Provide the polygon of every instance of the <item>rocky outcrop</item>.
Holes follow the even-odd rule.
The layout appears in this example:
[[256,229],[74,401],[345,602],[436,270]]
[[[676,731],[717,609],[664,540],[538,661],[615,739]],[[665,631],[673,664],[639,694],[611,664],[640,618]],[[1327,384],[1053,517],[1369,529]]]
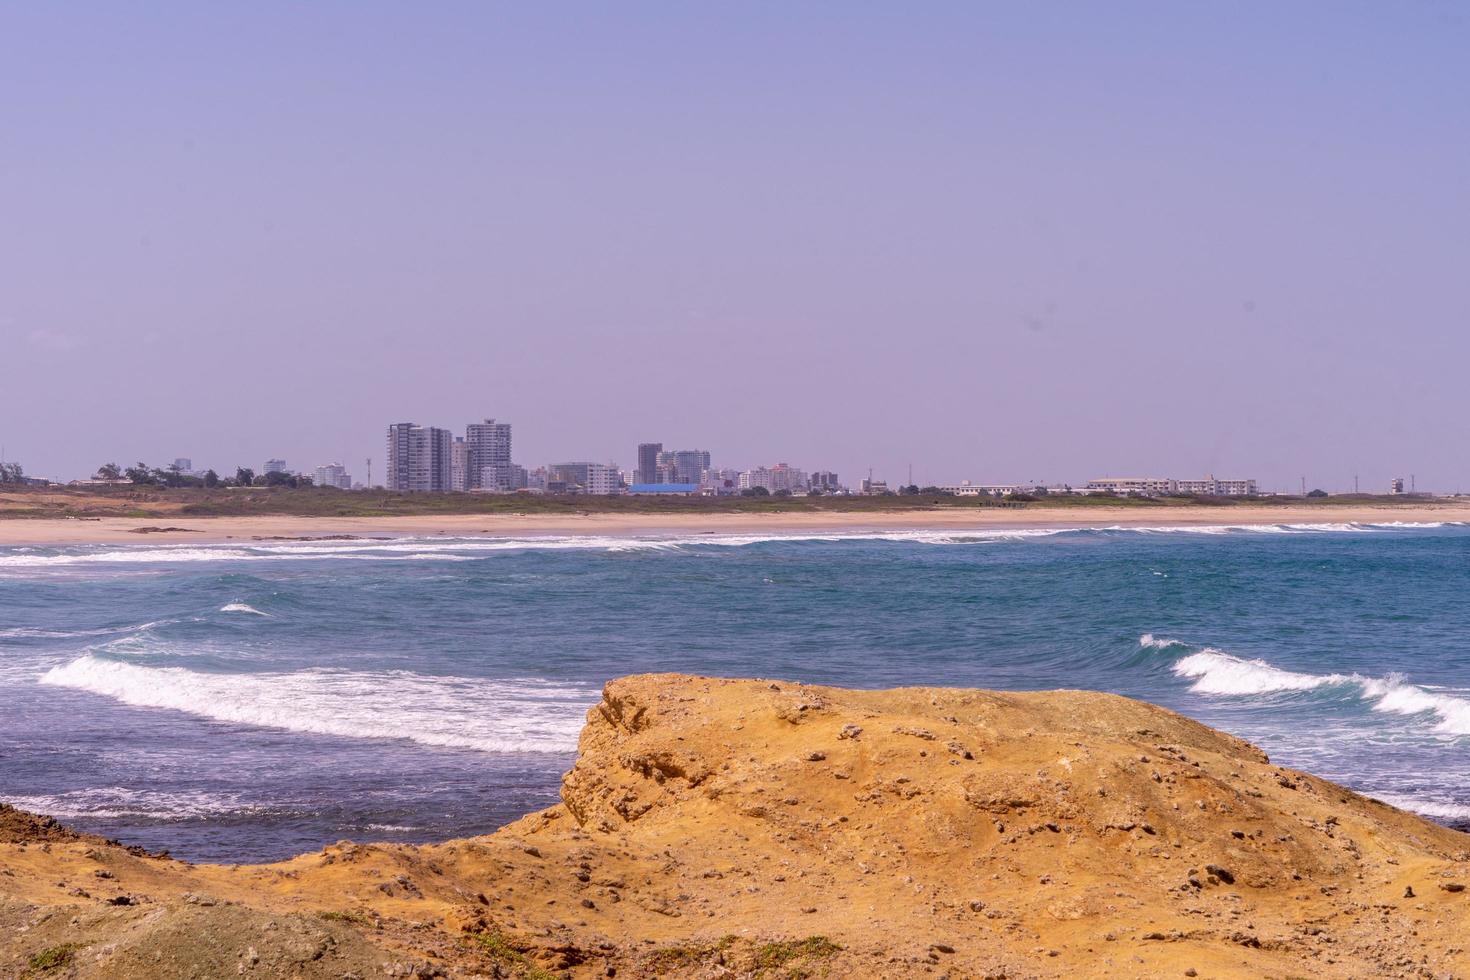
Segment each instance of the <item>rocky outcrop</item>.
[[1088,691],[1015,694],[946,689],[854,691],[777,682],[652,675],[612,681],[589,716],[561,804],[484,837],[424,847],[343,843],[275,866],[192,866],[84,839],[0,837],[0,975],[139,976],[807,976],[1443,976],[1469,971],[1470,884],[1470,838],[1296,771],[1275,766],[1255,747],[1154,706]]

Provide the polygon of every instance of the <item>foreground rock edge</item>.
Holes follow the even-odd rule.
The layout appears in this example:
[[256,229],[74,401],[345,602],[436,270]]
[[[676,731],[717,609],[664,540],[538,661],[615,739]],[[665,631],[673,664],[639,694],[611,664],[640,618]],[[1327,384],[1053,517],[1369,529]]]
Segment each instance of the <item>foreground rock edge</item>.
[[1156,706],[1093,692],[1004,693],[938,688],[856,691],[778,681],[716,679],[667,674],[612,680],[588,720],[559,804],[482,837],[423,846],[342,843],[274,865],[192,865],[72,832],[51,821],[0,808],[0,976],[63,977],[544,977],[1075,976],[1455,976],[1470,972],[1470,837],[1302,773],[1275,766],[1255,747]]

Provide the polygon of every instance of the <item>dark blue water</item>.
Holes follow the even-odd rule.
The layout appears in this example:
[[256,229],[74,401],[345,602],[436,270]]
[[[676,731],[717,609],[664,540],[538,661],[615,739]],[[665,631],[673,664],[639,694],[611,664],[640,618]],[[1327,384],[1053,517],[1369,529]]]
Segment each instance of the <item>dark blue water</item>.
[[675,539],[387,540],[301,544],[0,549],[0,799],[56,815],[73,825],[197,860],[280,859],[341,838],[427,840],[482,833],[554,800],[585,712],[608,677],[651,670],[779,677],[850,686],[955,685],[1018,689],[1069,687],[1112,691],[1157,702],[1254,741],[1281,761],[1450,822],[1470,821],[1470,529],[1339,525],[1229,529],[887,534],[804,539],[697,535]]

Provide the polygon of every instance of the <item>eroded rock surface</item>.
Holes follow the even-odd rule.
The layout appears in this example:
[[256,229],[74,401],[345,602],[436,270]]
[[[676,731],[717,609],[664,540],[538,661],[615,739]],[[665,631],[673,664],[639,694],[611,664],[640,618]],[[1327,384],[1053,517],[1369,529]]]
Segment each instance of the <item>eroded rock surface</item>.
[[1044,976],[1440,976],[1470,973],[1470,881],[1470,838],[1302,773],[1274,766],[1254,747],[1154,706],[1092,692],[999,693],[948,689],[851,691],[781,682],[652,675],[613,680],[590,715],[560,804],[484,837],[429,846],[340,844],[272,866],[189,866],[0,810],[0,976],[153,977],[620,976],[743,977]]

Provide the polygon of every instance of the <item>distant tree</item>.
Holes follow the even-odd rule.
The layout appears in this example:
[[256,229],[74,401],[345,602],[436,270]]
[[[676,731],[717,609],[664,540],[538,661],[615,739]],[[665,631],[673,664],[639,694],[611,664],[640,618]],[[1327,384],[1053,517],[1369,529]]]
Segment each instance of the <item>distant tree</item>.
[[1308,492],[1306,496],[1310,498],[1318,498],[1327,497],[1328,493],[1320,488],[1316,488]]
[[257,477],[255,482],[259,485],[270,487],[297,487],[299,482],[297,475],[278,471],[273,471]]
[[21,464],[17,463],[6,463],[0,462],[0,484],[20,484],[26,481]]
[[245,467],[237,467],[234,483],[239,486],[249,486],[253,484],[255,479],[255,475],[253,469]]
[[921,489],[915,484],[911,484],[901,488],[900,493],[904,495],[918,495]]
[[1015,502],[1034,502],[1040,498],[1030,493],[1018,492],[1013,492],[1005,496],[1004,500]]
[[220,479],[216,472],[212,469],[208,469],[205,473],[203,479],[204,486],[208,488],[214,488],[219,485]]
[[741,496],[750,497],[762,497],[770,495],[770,491],[766,488],[762,486],[747,488],[741,491]]
[[118,480],[122,478],[122,469],[114,462],[109,462],[98,468],[95,475],[97,479],[110,480]]
[[155,471],[144,462],[140,461],[133,466],[126,469],[123,474],[135,485],[154,485],[157,481],[154,475]]
[[809,497],[819,497],[823,495],[823,490],[817,487],[813,487],[808,490],[806,495]]
[[185,481],[182,470],[176,464],[161,468],[154,468],[152,471],[153,483],[169,487],[178,487],[183,485]]
[[920,489],[919,493],[923,495],[936,496],[946,493],[937,486],[930,485],[932,486],[926,486]]

